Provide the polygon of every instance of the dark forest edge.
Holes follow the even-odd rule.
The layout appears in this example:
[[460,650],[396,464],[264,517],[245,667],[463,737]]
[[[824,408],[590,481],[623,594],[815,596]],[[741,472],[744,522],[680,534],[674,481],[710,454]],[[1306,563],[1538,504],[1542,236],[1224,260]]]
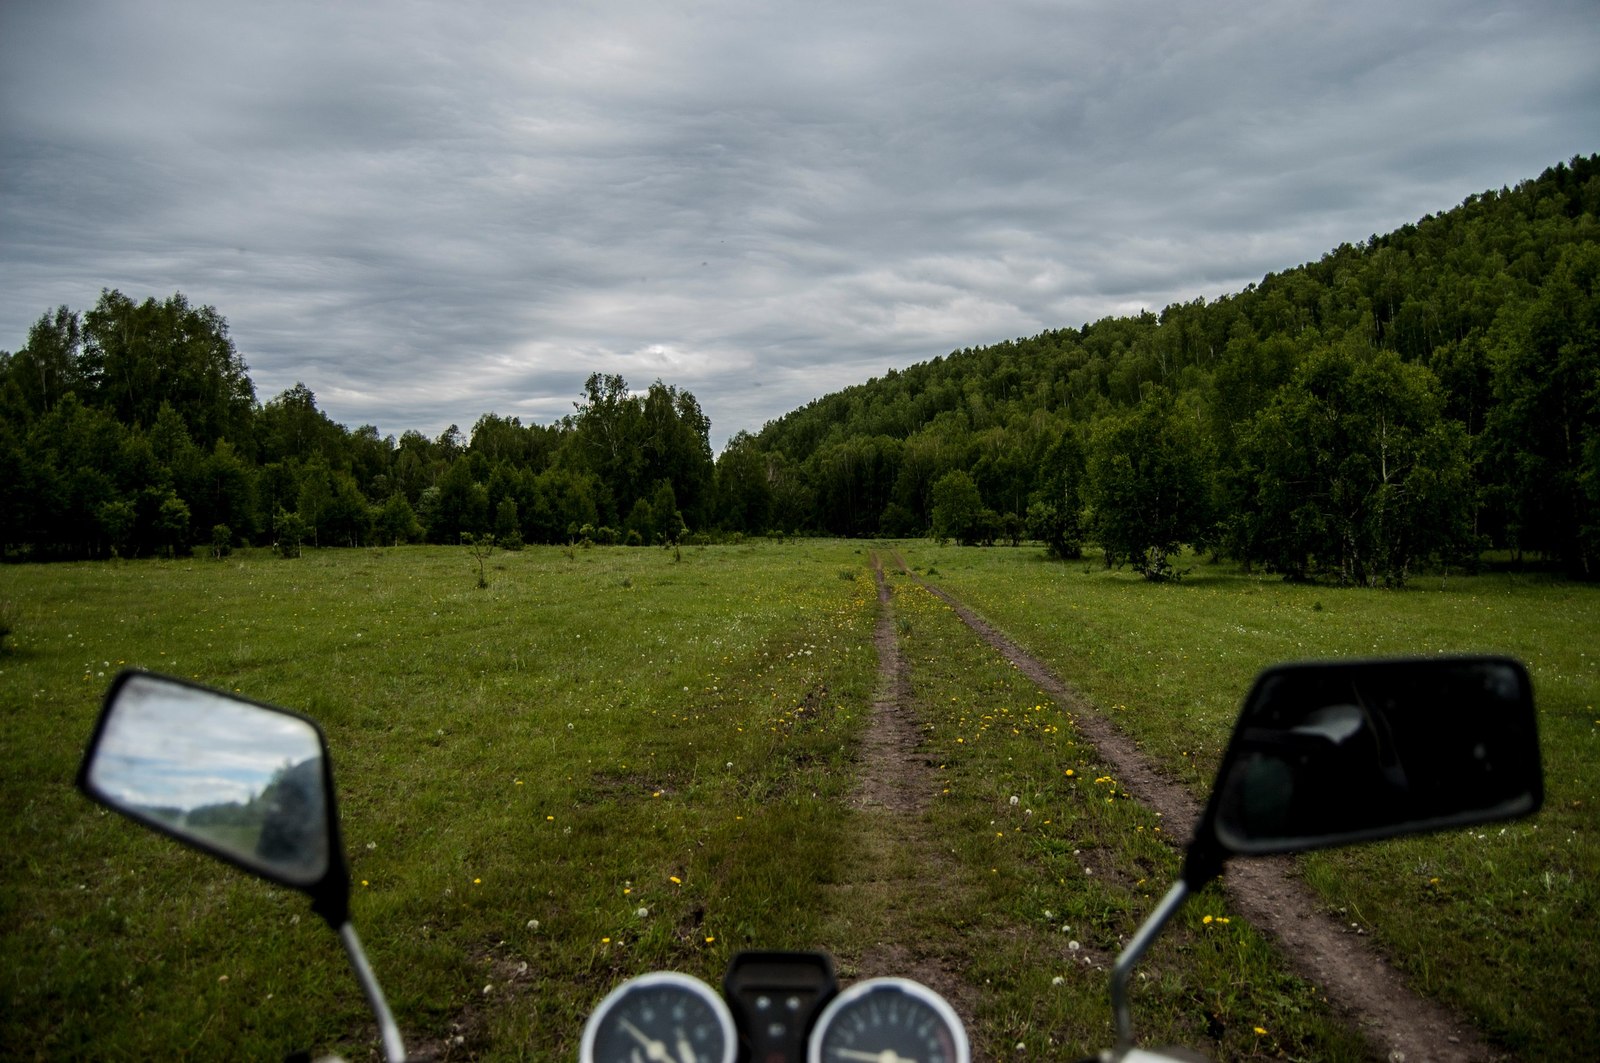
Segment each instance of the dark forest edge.
[[1418,572],[1471,567],[1490,549],[1593,580],[1600,572],[1600,157],[1591,154],[1384,236],[1375,236],[1226,296],[961,351],[831,394],[731,441],[713,461],[708,421],[692,394],[659,381],[637,394],[618,375],[591,375],[572,414],[546,426],[485,413],[470,431],[381,437],[370,424],[351,431],[327,418],[303,384],[261,404],[220,314],[177,295],[140,304],[113,290],[82,315],[63,307],[41,316],[16,354],[0,354],[0,550],[10,560],[223,552],[238,544],[349,546],[408,542],[667,543],[785,532],[897,537],[923,535],[969,543],[1039,539],[1057,557],[1077,557],[1087,541],[1152,579],[1177,578],[1172,560],[1184,546],[1295,578],[1398,587]]

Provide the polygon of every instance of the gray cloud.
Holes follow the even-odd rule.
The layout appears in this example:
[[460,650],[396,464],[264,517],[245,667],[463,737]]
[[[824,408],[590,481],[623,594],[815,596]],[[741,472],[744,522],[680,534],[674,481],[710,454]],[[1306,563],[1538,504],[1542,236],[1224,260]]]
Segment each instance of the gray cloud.
[[264,399],[303,379],[336,420],[433,433],[491,410],[546,422],[567,412],[588,372],[620,372],[638,387],[658,377],[693,390],[712,419],[716,443],[836,388],[959,348],[1237,289],[1246,283],[1600,147],[1600,28],[1588,3],[1355,3],[659,4],[59,4],[25,0],[0,7],[0,342],[15,348],[39,313],[62,302],[85,309],[109,286],[138,298],[180,291],[223,312]]

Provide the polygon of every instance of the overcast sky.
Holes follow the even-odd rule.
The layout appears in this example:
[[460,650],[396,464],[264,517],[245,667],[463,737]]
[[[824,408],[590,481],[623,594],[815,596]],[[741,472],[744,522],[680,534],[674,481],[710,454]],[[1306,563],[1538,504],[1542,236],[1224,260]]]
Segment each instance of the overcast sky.
[[411,0],[408,4],[0,0],[0,349],[22,347],[30,323],[59,303],[85,311],[110,287],[138,300],[180,292],[224,315],[263,402],[302,380],[337,422],[433,435],[489,411],[544,423],[569,412],[589,372],[620,373],[640,391],[656,378],[692,390],[713,422],[713,446],[826,393],[957,349],[1236,290],[1255,280],[1600,148],[1600,7],[1594,0],[1137,2],[1133,0],[726,3]]

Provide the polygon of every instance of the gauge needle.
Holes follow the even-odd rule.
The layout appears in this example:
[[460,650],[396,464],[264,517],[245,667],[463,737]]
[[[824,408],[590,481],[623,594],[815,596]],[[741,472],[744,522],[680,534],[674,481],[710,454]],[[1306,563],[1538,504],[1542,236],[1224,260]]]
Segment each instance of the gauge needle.
[[676,1030],[677,1042],[677,1048],[681,1063],[696,1063],[696,1057],[692,1046],[683,1030],[680,1028]]
[[660,1063],[674,1063],[664,1041],[651,1039],[629,1020],[623,1019],[619,1025],[644,1048],[648,1059]]
[[898,1055],[893,1049],[886,1049],[880,1052],[869,1052],[845,1048],[838,1048],[833,1050],[833,1054],[838,1058],[863,1061],[863,1063],[917,1063],[916,1060]]

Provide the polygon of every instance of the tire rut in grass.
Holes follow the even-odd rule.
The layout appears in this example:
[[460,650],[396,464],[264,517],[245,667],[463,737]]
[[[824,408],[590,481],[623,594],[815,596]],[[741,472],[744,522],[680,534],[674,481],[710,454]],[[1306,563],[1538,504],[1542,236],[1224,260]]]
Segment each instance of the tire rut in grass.
[[[1489,1046],[1471,1024],[1442,1005],[1413,992],[1403,977],[1363,936],[1328,915],[1324,906],[1285,858],[1234,860],[1221,882],[1237,911],[1277,942],[1298,974],[1323,989],[1337,1013],[1363,1034],[1377,1057],[1395,1063],[1504,1061],[1513,1057]],[[1127,735],[1120,731],[1083,696],[953,596],[911,572],[902,557],[893,557],[899,570],[945,602],[969,627],[1068,711],[1073,724],[1117,771],[1120,784],[1174,827],[1168,836],[1185,838],[1202,807],[1183,785],[1162,774]]]
[[977,995],[957,973],[958,946],[954,940],[940,943],[904,927],[909,898],[941,896],[959,888],[956,868],[934,842],[923,815],[940,785],[920,746],[922,729],[910,700],[894,619],[890,589],[877,556],[871,556],[879,603],[874,639],[878,657],[878,683],[870,717],[861,741],[857,783],[849,801],[857,824],[841,878],[833,886],[841,933],[849,944],[835,949],[844,981],[880,976],[902,976],[924,983],[948,998],[970,1029]]

